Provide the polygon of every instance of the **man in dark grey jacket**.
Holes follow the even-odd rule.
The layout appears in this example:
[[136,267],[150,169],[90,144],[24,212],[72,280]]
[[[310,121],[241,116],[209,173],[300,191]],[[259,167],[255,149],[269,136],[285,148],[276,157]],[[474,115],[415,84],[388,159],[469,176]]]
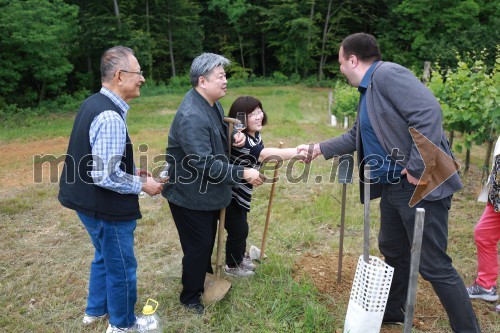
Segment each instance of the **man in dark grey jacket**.
[[384,315],[384,322],[403,322],[409,275],[411,250],[416,208],[420,207],[426,209],[419,272],[423,278],[431,283],[448,315],[453,332],[481,332],[463,281],[453,266],[451,258],[446,254],[448,238],[448,212],[451,206],[452,194],[463,186],[458,175],[452,171],[441,183],[433,183],[426,196],[415,205],[410,205],[417,184],[425,179],[433,179],[442,167],[439,160],[433,157],[426,160],[422,159],[419,145],[413,141],[410,129],[416,130],[431,142],[431,146],[440,148],[444,156],[452,156],[442,128],[442,117],[440,105],[430,90],[407,69],[397,64],[382,61],[376,39],[369,34],[357,33],[347,37],[342,41],[338,58],[341,71],[351,85],[358,88],[360,95],[356,123],[346,134],[312,145],[302,145],[297,148],[299,152],[309,151],[311,159],[321,154],[327,159],[357,151],[359,170],[363,170],[365,164],[370,165],[370,179],[366,179],[360,171],[360,183],[370,181],[371,199],[381,197],[380,205],[381,223],[377,244],[387,263],[394,268],[394,276]]
[[[227,83],[224,67],[230,63],[228,59],[214,53],[204,53],[194,59],[191,68],[190,77],[193,88],[186,93],[177,111],[168,135],[167,161],[171,166],[169,170],[170,178],[162,193],[168,201],[173,218],[177,228],[184,255],[182,262],[182,279],[183,289],[180,296],[181,304],[202,314],[204,308],[200,301],[200,297],[204,290],[205,273],[213,273],[211,261],[220,209],[228,206],[231,200],[231,187],[245,179],[254,186],[263,184],[258,170],[230,164],[228,157],[228,146],[227,125],[223,122],[224,114],[219,99],[225,96]],[[243,145],[245,141],[244,134],[234,135],[235,145]]]

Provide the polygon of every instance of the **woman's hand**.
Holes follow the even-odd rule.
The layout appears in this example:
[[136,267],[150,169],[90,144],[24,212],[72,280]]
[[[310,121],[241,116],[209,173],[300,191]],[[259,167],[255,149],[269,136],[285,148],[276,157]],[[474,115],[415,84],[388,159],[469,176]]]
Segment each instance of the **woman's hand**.
[[239,132],[233,135],[233,143],[232,145],[236,147],[243,147],[245,143],[246,138],[245,134]]

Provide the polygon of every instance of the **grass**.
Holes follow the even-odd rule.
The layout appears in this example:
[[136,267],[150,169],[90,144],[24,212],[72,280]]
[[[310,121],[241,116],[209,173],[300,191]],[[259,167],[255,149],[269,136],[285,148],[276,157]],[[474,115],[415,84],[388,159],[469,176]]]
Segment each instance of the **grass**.
[[[307,181],[296,183],[288,182],[282,169],[276,188],[266,246],[267,259],[258,267],[256,275],[250,279],[229,278],[233,287],[224,300],[208,307],[205,316],[196,316],[184,310],[179,303],[182,252],[168,206],[163,198],[141,198],[143,219],[139,220],[136,232],[136,254],[139,264],[137,314],[148,298],[154,298],[160,302],[159,313],[167,332],[342,332],[349,291],[347,287],[341,294],[329,295],[321,292],[310,278],[294,279],[294,264],[307,253],[337,253],[342,184],[328,182],[334,162],[319,158],[309,166],[296,165],[292,175],[298,179],[304,169]],[[21,187],[0,182],[0,309],[0,332],[82,332],[81,319],[85,308],[89,267],[93,252],[88,236],[74,212],[61,207],[57,200],[58,185],[53,183],[32,184]],[[270,121],[263,131],[265,146],[277,146],[281,140],[289,148],[305,142],[316,142],[344,132],[328,125],[327,110],[328,90],[296,87],[255,87],[230,89],[222,102],[226,111],[237,96],[251,94],[261,99]],[[136,146],[136,162],[145,157],[150,170],[154,166],[153,157],[164,153],[169,126],[183,93],[139,98],[133,101],[128,120],[131,137]],[[471,282],[475,275],[476,263],[473,228],[484,206],[475,200],[480,174],[471,172],[463,178],[466,187],[455,196],[449,223],[449,252],[466,283]],[[36,126],[42,119],[31,120],[21,127],[1,131],[0,144],[30,145],[30,141],[69,135],[72,123],[71,115],[59,115],[51,120],[51,126]],[[362,251],[363,208],[359,201],[358,185],[347,185],[346,227],[343,253],[357,257]],[[270,185],[264,185],[256,189],[250,216],[250,232],[248,244],[260,247],[269,198]],[[418,287],[428,293],[416,300],[424,311],[442,312],[433,323],[432,332],[449,332],[448,322],[428,285],[423,283]],[[487,311],[489,303],[474,302],[484,333],[498,333],[498,315]],[[379,255],[376,243],[378,224],[378,210],[376,201],[371,203],[371,254]],[[483,147],[473,147],[473,161],[482,161],[485,153]],[[87,332],[104,332],[105,323],[89,328]],[[32,158],[16,162],[16,168],[30,165]],[[139,144],[147,144],[147,152],[137,152]],[[3,158],[17,156],[14,150]],[[51,153],[49,146],[43,153]]]

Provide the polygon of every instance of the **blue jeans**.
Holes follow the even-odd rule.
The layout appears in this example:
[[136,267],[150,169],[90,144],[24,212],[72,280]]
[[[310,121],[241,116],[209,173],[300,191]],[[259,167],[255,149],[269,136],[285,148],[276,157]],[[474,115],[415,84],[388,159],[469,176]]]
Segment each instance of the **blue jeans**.
[[137,263],[134,253],[134,233],[137,220],[114,222],[100,220],[77,212],[78,216],[84,225],[89,234],[95,250],[94,259],[91,264],[89,284],[89,292],[87,302],[86,313],[95,317],[109,313],[109,323],[114,326],[122,328],[127,328],[133,325],[136,320],[134,309],[137,299],[136,273]]
[[448,212],[451,206],[451,196],[435,201],[421,200],[413,209],[408,206],[416,186],[410,184],[404,176],[398,184],[388,185],[383,186],[380,204],[381,220],[378,240],[380,252],[384,255],[386,263],[394,268],[394,275],[384,315],[385,319],[389,321],[395,320],[400,321],[404,320],[404,313],[400,310],[405,308],[410,268],[411,248],[413,237],[416,208],[425,208],[425,214],[419,272],[424,279],[430,282],[447,313],[452,331],[463,333],[476,333],[481,331],[464,283],[452,264],[452,259],[447,255],[448,233]]

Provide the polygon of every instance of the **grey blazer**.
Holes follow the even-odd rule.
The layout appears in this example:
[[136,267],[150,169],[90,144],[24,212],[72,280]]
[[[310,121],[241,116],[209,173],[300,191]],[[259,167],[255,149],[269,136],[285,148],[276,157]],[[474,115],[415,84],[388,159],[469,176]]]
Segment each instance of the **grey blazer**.
[[[366,104],[368,117],[378,139],[388,156],[396,149],[398,154],[405,158],[397,163],[406,168],[413,177],[420,178],[424,170],[425,165],[409,132],[409,128],[413,127],[421,133],[447,154],[452,156],[450,148],[442,127],[442,112],[438,101],[429,89],[413,75],[411,71],[395,63],[380,61],[372,74],[370,84],[366,92]],[[360,134],[357,129],[359,125],[359,115],[354,125],[346,134],[319,143],[321,150],[326,159],[347,154],[351,154],[356,150],[359,166],[360,180],[363,181],[363,152]],[[429,194],[425,200],[437,200],[449,196],[463,187],[457,172]],[[371,198],[380,197],[380,187],[375,184],[371,186]],[[363,186],[361,186],[361,200],[363,200]]]
[[170,165],[169,173],[170,177],[169,182],[165,185],[162,195],[171,202],[179,206],[194,210],[210,211],[220,209],[229,205],[231,198],[231,186],[241,182],[244,167],[230,164],[227,156],[228,150],[227,126],[223,121],[224,114],[221,104],[216,102],[213,108],[195,89],[191,89],[185,95],[178,109],[171,126],[168,138],[168,145],[166,149],[167,161]]

